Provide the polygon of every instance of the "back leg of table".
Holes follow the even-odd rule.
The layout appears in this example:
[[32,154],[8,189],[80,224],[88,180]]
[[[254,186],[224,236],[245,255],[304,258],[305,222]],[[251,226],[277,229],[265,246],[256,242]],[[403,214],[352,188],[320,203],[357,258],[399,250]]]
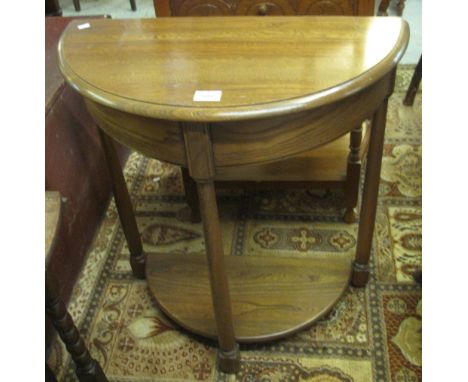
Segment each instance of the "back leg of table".
[[388,98],[379,107],[372,118],[371,135],[368,154],[360,215],[356,253],[356,258],[353,267],[352,283],[354,286],[361,287],[365,286],[369,277],[369,264],[376,214],[381,165],[387,112]]
[[190,177],[189,172],[187,168],[181,168],[182,177],[185,197],[190,212],[189,213],[190,218],[189,218],[192,223],[199,223],[201,220],[198,193],[196,184],[194,180]]
[[360,151],[362,136],[362,124],[361,124],[351,131],[350,138],[350,151],[348,157],[346,176],[346,181],[344,189],[346,211],[344,215],[344,221],[349,224],[356,222],[356,214],[355,210],[358,202],[359,184],[361,164]]
[[414,102],[415,97],[418,91],[422,77],[422,55],[421,55],[412,77],[411,81],[404,99],[402,103],[406,106],[412,106]]
[[59,297],[57,283],[53,276],[46,271],[46,312],[51,319],[52,323],[66,347],[76,365],[76,374],[80,382],[108,382],[108,381],[99,363],[90,356],[89,352],[63,302]]
[[120,220],[130,253],[130,262],[132,270],[134,276],[141,279],[145,279],[145,263],[146,257],[143,251],[141,239],[138,229],[131,201],[122,171],[122,169],[112,139],[100,129],[98,129],[110,176],[114,197]]
[[80,3],[80,1],[78,0],[73,0],[74,7],[77,12],[81,10]]

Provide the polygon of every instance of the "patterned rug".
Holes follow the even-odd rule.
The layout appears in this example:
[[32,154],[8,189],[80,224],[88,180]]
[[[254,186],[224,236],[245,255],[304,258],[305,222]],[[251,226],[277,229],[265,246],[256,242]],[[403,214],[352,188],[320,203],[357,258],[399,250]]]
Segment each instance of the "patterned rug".
[[[128,251],[113,201],[110,205],[73,294],[69,309],[88,345],[93,357],[99,361],[111,381],[243,381],[386,382],[421,382],[421,288],[413,281],[412,273],[421,266],[422,221],[421,200],[421,91],[417,96],[413,107],[402,106],[402,100],[413,71],[413,66],[399,66],[395,94],[390,99],[379,202],[371,263],[371,280],[365,289],[350,288],[327,316],[312,327],[284,340],[263,344],[241,346],[241,371],[234,377],[216,371],[216,346],[176,328],[157,309],[145,282],[133,279],[129,266]],[[244,197],[242,192],[223,192],[219,198],[225,253],[232,256],[353,256],[356,242],[357,224],[349,225],[342,222],[343,196],[339,191],[305,191],[260,192]],[[201,224],[190,224],[181,219],[178,212],[185,206],[180,173],[176,167],[132,153],[125,169],[125,175],[136,211],[138,223],[146,252],[203,253],[204,245]],[[56,340],[48,363],[57,374],[59,381],[76,381],[73,365],[61,342]]]

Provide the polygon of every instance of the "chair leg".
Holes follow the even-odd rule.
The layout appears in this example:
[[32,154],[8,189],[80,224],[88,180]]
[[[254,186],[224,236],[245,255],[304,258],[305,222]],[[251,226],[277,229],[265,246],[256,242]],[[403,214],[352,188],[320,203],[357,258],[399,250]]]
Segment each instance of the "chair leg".
[[73,4],[74,4],[75,11],[79,12],[81,9],[80,5],[80,1],[78,0],[73,0]]
[[54,277],[46,271],[46,286],[45,290],[46,302],[46,312],[51,319],[53,325],[57,331],[60,337],[65,344],[67,349],[76,365],[76,374],[80,382],[108,382],[107,378],[98,362],[92,358],[74,323],[63,302],[59,297],[57,283]]
[[200,213],[198,193],[196,184],[194,180],[190,177],[189,172],[187,168],[181,168],[183,184],[185,196],[190,211],[189,214],[191,223],[197,223],[201,222],[201,217]]
[[349,224],[356,222],[356,208],[358,200],[359,187],[361,163],[360,153],[360,149],[362,138],[362,124],[361,124],[351,131],[350,136],[350,152],[348,158],[347,170],[346,175],[346,180],[344,188],[345,204],[345,208],[344,221]]
[[136,9],[136,1],[134,0],[130,0],[131,7],[132,11],[136,11],[137,7]]
[[414,102],[415,97],[419,88],[422,77],[422,55],[421,55],[412,77],[411,81],[404,99],[402,103],[406,106],[412,106]]

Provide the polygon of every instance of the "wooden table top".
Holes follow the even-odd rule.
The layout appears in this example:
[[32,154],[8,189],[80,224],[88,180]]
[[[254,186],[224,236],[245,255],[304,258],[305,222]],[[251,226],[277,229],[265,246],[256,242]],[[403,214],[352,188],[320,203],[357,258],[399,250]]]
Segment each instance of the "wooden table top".
[[[409,36],[408,24],[400,18],[362,17],[295,17],[244,17],[174,18],[119,20],[81,20],[70,23],[62,36],[59,46],[59,61],[62,72],[69,82],[83,95],[99,103],[119,110],[153,118],[182,121],[215,121],[247,119],[280,115],[324,105],[356,92],[375,82],[398,62],[406,48]],[[208,91],[221,90],[222,94],[220,101],[193,101],[196,90]],[[90,27],[77,28],[88,22]]]

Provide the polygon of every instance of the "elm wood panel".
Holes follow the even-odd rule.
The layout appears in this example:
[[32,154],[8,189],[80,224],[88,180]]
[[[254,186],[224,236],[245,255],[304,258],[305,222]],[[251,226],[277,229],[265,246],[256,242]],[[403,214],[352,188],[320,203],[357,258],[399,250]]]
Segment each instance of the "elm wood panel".
[[[301,188],[308,182],[312,181],[325,182],[334,182],[338,183],[346,181],[348,155],[349,155],[350,134],[348,133],[340,138],[318,148],[318,149],[305,152],[291,158],[281,161],[266,164],[217,168],[215,179],[218,185],[224,186],[221,182],[245,181],[250,182],[292,182],[297,183],[296,188]],[[368,143],[368,137],[370,130],[367,123],[364,123],[363,133],[364,137],[361,144],[362,151],[358,156],[360,160],[366,151]],[[229,182],[225,186],[229,188]],[[290,187],[294,187],[293,183]]]
[[187,162],[186,159],[182,129],[179,123],[172,121],[159,120],[127,113],[108,107],[102,105],[90,99],[86,99],[88,110],[95,120],[101,129],[118,142],[124,145],[137,150],[147,156],[180,165],[186,166]]
[[[62,36],[59,52],[61,70],[65,77],[84,96],[104,105],[133,114],[165,120],[211,122],[271,117],[310,109],[334,102],[369,86],[393,68],[404,52],[409,35],[407,23],[399,18],[329,17],[300,16],[296,17],[255,18],[247,17],[213,17],[209,23],[200,18],[190,17],[132,20],[90,20],[91,28],[78,30],[75,23],[70,25]],[[223,91],[222,101],[215,103],[193,102],[194,91],[219,89]]]
[[374,13],[374,0],[154,0],[154,5],[155,11],[158,17],[165,16],[216,16],[231,15],[235,14],[240,15],[296,15],[347,15],[372,16]]
[[[233,314],[235,336],[238,342],[251,342],[268,341],[285,336],[305,328],[328,312],[345,291],[349,283],[351,264],[349,259],[338,257],[332,257],[320,259],[304,258],[278,258],[247,256],[226,256]],[[212,306],[206,257],[202,255],[149,254],[147,262],[147,280],[159,306],[170,318],[183,327],[195,333],[211,338],[216,338],[216,328]]]
[[370,87],[340,101],[308,111],[269,119],[229,122],[212,123],[211,133],[216,167],[237,166],[264,163],[285,159],[322,146],[344,135],[364,120],[370,117],[381,101],[393,88],[392,76],[386,75]]

